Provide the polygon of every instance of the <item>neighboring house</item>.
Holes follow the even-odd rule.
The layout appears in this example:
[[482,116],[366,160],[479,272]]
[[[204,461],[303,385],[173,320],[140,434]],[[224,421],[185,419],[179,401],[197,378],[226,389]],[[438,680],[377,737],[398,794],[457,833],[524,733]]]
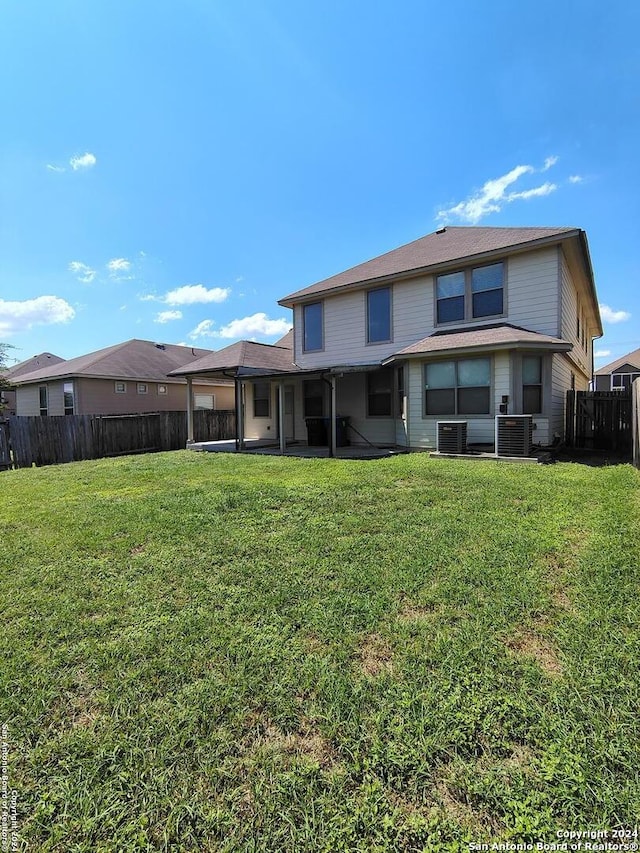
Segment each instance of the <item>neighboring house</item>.
[[640,349],[637,349],[602,367],[595,372],[594,383],[594,390],[599,391],[622,390],[629,390],[633,382],[640,377]]
[[[45,352],[16,364],[3,371],[2,375],[8,381],[13,381],[13,379],[25,374],[61,363],[65,360],[49,352]],[[0,415],[8,416],[16,414],[16,392],[15,388],[10,388],[0,391]]]
[[[162,411],[175,411],[185,409],[187,404],[187,384],[185,380],[167,375],[175,368],[198,360],[213,351],[135,339],[17,376],[11,378],[16,387],[16,415],[117,414],[133,414]],[[194,404],[196,408],[219,409],[232,409],[234,405],[233,381],[223,378],[214,382],[202,381],[194,389]]]
[[497,413],[533,415],[535,444],[546,445],[564,434],[566,390],[588,388],[593,372],[592,342],[602,331],[586,235],[577,228],[518,228],[446,227],[365,263],[286,296],[278,303],[293,310],[293,332],[273,348],[263,345],[248,358],[246,343],[234,345],[176,370],[173,375],[212,378],[233,375],[237,381],[236,412],[244,400],[244,418],[238,418],[242,438],[282,437],[287,440],[306,441],[306,417],[349,417],[351,442],[413,448],[436,449],[438,421],[460,419],[467,421],[469,444],[493,444]]

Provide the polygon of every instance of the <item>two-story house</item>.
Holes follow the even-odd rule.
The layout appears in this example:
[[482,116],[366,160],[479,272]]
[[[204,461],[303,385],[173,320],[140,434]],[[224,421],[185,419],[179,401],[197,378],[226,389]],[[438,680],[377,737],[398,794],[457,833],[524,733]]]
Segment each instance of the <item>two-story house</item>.
[[532,415],[535,443],[544,446],[563,434],[566,390],[588,388],[593,372],[592,341],[603,333],[585,232],[574,228],[522,228],[448,227],[282,298],[278,303],[293,310],[293,333],[273,347],[257,344],[265,356],[244,364],[239,343],[173,372],[193,377],[234,376],[241,438],[279,438],[281,446],[292,440],[304,442],[308,438],[307,417],[329,417],[329,444],[336,446],[335,416],[348,417],[350,442],[435,450],[438,420],[461,419],[467,422],[469,444],[493,444],[497,413]]

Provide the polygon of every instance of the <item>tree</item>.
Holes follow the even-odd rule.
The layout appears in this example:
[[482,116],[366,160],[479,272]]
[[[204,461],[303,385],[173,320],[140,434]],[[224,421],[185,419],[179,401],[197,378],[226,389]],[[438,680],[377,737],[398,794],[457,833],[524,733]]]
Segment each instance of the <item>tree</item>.
[[4,343],[0,343],[0,389],[8,388],[10,384],[7,380],[4,375],[9,366],[7,362],[9,350],[14,348],[12,345]]

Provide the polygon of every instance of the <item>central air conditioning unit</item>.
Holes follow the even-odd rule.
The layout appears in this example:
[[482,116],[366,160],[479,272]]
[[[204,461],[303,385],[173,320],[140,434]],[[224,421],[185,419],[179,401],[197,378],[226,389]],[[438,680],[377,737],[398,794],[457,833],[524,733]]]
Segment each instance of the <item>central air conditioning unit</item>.
[[495,427],[495,447],[497,456],[516,457],[527,457],[531,455],[533,443],[532,438],[533,424],[531,415],[497,415]]
[[467,449],[467,421],[441,421],[437,423],[437,451],[443,453],[465,453]]

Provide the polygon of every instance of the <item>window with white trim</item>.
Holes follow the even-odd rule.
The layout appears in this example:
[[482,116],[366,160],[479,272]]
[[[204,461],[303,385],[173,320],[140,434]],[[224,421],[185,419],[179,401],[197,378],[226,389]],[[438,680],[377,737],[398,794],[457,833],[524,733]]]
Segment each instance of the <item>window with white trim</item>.
[[306,352],[323,350],[323,305],[321,301],[315,303],[307,304],[303,306],[303,350]]
[[119,394],[123,394],[126,393],[126,383],[124,382],[119,381],[115,381],[114,385],[114,389],[115,393]]
[[270,382],[253,382],[253,399],[254,417],[259,418],[266,418],[270,417]]
[[63,385],[63,393],[64,415],[74,415],[74,387],[73,382],[65,382]]
[[436,277],[436,324],[458,322],[486,317],[501,316],[504,312],[504,262],[492,264],[444,274]]
[[382,287],[367,292],[367,344],[387,342],[392,340],[391,301],[391,287]]
[[424,376],[425,398],[424,407],[425,415],[484,415],[491,413],[491,361],[488,357],[432,362],[424,365]]
[[137,383],[137,393],[140,394],[147,394],[148,392],[148,387],[147,383],[139,383],[141,382]]
[[523,356],[522,361],[522,414],[540,414],[542,411],[543,400],[542,367],[542,356]]
[[40,416],[48,416],[48,389],[46,385],[39,387],[39,410]]

